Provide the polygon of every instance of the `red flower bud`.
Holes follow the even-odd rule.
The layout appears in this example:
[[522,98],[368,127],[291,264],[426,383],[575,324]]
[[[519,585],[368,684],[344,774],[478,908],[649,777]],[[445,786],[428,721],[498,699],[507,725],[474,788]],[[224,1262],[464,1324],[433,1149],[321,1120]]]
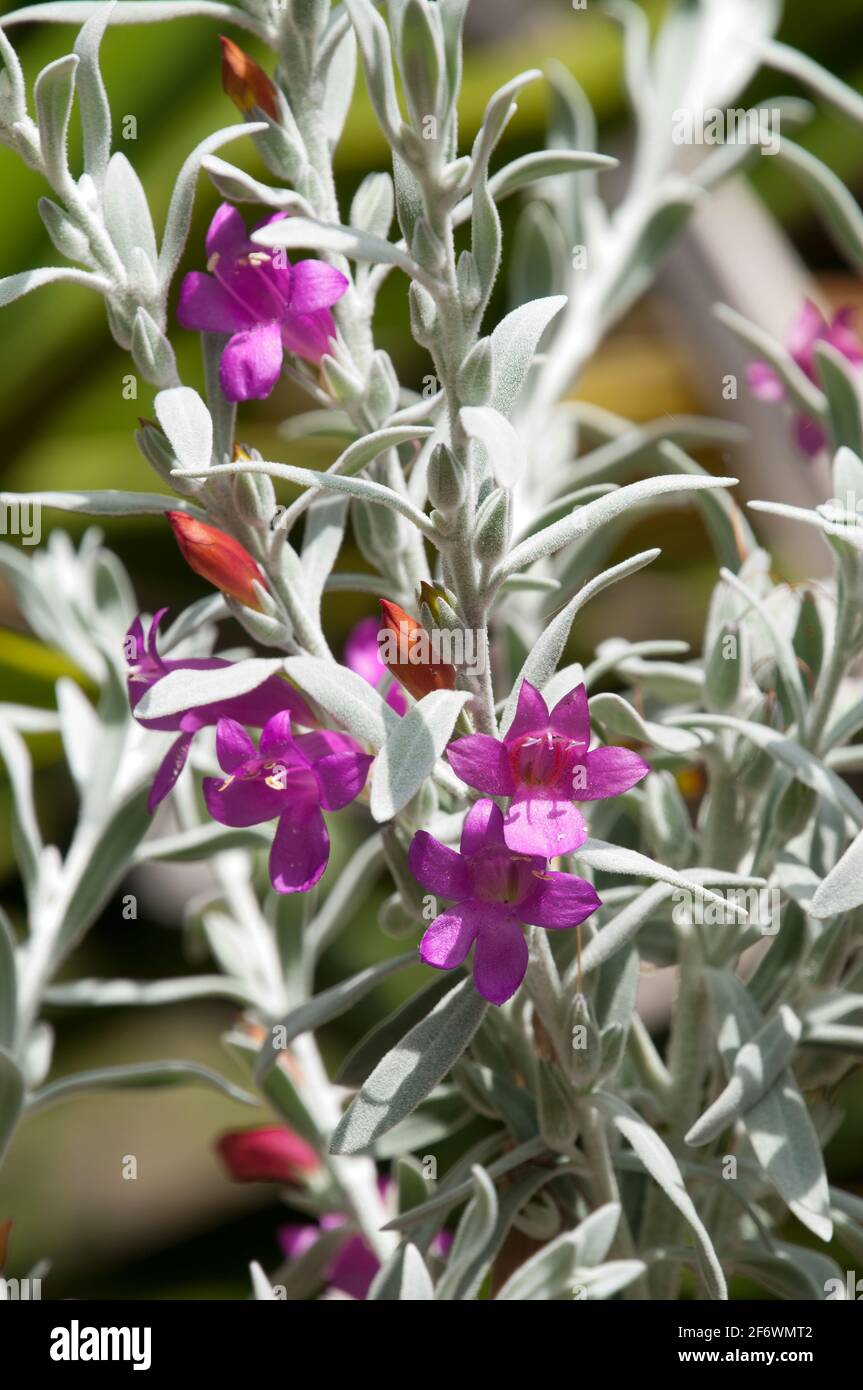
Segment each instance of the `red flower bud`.
[[184,558],[192,570],[227,595],[250,608],[261,611],[262,606],[253,587],[254,580],[266,587],[266,582],[262,570],[244,547],[228,534],[183,512],[171,511],[166,514]]
[[260,1126],[252,1129],[228,1132],[219,1138],[215,1147],[225,1165],[229,1175],[234,1181],[292,1183],[301,1182],[305,1176],[314,1172],[320,1167],[320,1159],[314,1148],[298,1134],[286,1126]]
[[435,689],[455,689],[456,671],[452,665],[435,658],[435,645],[431,636],[417,619],[408,614],[396,604],[386,600],[380,600],[386,633],[379,635],[379,650],[383,663],[395,678],[418,700]]
[[248,114],[256,107],[263,111],[274,121],[278,121],[279,113],[276,88],[262,68],[231,40],[222,36],[220,40],[222,47],[222,80],[223,90],[243,114]]

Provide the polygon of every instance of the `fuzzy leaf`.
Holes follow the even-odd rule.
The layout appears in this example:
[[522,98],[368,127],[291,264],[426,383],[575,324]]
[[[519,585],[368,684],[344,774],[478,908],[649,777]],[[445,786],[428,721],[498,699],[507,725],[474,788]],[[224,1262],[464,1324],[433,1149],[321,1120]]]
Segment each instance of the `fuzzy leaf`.
[[193,1062],[166,1060],[99,1068],[68,1075],[36,1091],[30,1099],[30,1110],[41,1109],[72,1096],[103,1090],[159,1088],[187,1084],[202,1084],[218,1090],[240,1103],[253,1105],[257,1103],[253,1097],[209,1068]]
[[284,669],[292,681],[313,700],[322,706],[338,723],[362,742],[377,750],[384,744],[389,733],[397,726],[399,718],[372,686],[353,671],[321,658],[310,656],[298,656],[285,659]]
[[625,1140],[629,1143],[648,1172],[687,1222],[694,1234],[699,1256],[699,1266],[705,1286],[712,1299],[727,1300],[727,1289],[724,1276],[709,1235],[685,1187],[682,1176],[673,1155],[652,1127],[626,1103],[611,1095],[599,1094],[595,1098],[597,1106],[606,1114]]
[[486,1001],[476,992],[471,978],[459,984],[383,1058],[344,1114],[332,1137],[330,1149],[333,1154],[352,1154],[367,1151],[379,1137],[412,1112],[431,1092],[462,1054],[477,1030],[488,1008]]
[[[799,1220],[821,1240],[830,1241],[832,1232],[829,1210],[829,1195],[820,1144],[804,1099],[790,1071],[786,1071],[759,1101],[742,1116],[742,1121],[757,1158],[767,1177]],[[706,980],[718,1021],[718,1044],[727,1076],[733,1075],[734,1064],[742,1046],[764,1027],[761,1014],[745,985],[732,972],[707,969]]]
[[495,387],[490,404],[505,416],[511,416],[525,382],[540,340],[549,323],[567,302],[565,296],[558,295],[535,300],[516,309],[504,317],[491,334],[491,342]]
[[459,714],[470,697],[468,692],[435,689],[408,710],[393,729],[380,751],[372,772],[370,805],[374,819],[379,822],[391,820],[405,807],[431,774],[450,737]]

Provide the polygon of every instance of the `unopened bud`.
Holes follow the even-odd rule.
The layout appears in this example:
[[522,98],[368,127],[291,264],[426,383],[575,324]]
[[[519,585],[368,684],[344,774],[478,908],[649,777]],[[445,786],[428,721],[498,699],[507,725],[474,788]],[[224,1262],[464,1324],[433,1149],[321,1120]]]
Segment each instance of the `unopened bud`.
[[261,610],[262,604],[254,589],[255,581],[267,588],[264,572],[244,547],[230,535],[183,512],[173,511],[166,514],[184,558],[191,569],[224,593],[250,608]]

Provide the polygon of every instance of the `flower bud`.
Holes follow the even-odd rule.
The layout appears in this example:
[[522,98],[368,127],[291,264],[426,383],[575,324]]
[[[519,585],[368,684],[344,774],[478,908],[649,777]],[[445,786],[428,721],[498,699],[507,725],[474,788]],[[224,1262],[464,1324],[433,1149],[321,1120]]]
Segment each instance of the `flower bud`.
[[483,406],[491,399],[494,383],[493,358],[490,338],[486,337],[479,340],[465,358],[458,372],[456,384],[460,400],[463,405],[474,406]]
[[183,512],[173,511],[166,514],[184,558],[192,570],[227,595],[250,608],[261,611],[262,605],[252,585],[257,582],[266,587],[266,580],[261,569],[245,548],[228,534]]
[[743,634],[738,623],[725,623],[722,628],[707,659],[705,670],[705,697],[708,710],[715,713],[724,712],[734,707],[740,693],[743,676],[743,663],[741,649]]
[[386,634],[380,644],[381,659],[396,679],[418,700],[435,689],[456,689],[456,671],[452,665],[434,659],[430,636],[416,618],[409,615],[396,604],[386,600],[380,600]]
[[412,281],[409,288],[409,304],[411,331],[416,342],[422,346],[429,347],[433,343],[437,324],[437,310],[434,300],[429,292],[416,281]]
[[[276,503],[275,491],[272,480],[267,474],[251,473],[239,473],[233,477],[232,493],[237,512],[243,521],[254,526],[269,518],[274,514]],[[241,445],[235,443],[233,453],[233,462],[252,461],[259,461],[261,456],[257,450],[248,451]]]
[[565,1084],[557,1066],[551,1061],[540,1058],[537,1062],[538,1104],[538,1113],[540,1133],[550,1149],[556,1152],[569,1153],[576,1138],[577,1126],[569,1088]]
[[430,503],[435,508],[445,513],[453,511],[459,506],[464,497],[466,489],[466,479],[464,466],[444,443],[439,443],[433,448],[429,461],[427,475],[427,490]]
[[262,1126],[250,1129],[228,1132],[221,1136],[215,1146],[230,1176],[234,1181],[292,1183],[300,1182],[320,1168],[320,1159],[313,1147],[298,1134],[286,1126]]
[[773,806],[772,811],[773,828],[778,841],[783,844],[792,839],[806,828],[812,819],[817,802],[817,792],[795,779],[789,783]]
[[573,999],[569,1014],[569,1026],[571,1037],[570,1074],[576,1091],[580,1093],[589,1091],[599,1072],[602,1059],[602,1044],[601,1035],[588,999],[582,994],[577,994]]
[[484,502],[477,516],[476,523],[475,545],[477,557],[489,568],[497,564],[507,550],[511,532],[511,497],[509,492],[502,489],[495,489]]
[[277,92],[274,84],[261,67],[231,40],[222,36],[220,40],[222,47],[222,83],[224,92],[244,115],[250,114],[254,108],[260,109],[276,123],[279,119]]
[[434,626],[454,631],[463,625],[456,611],[457,599],[443,584],[431,584],[424,580],[419,583],[418,599],[423,615],[423,624],[430,628]]

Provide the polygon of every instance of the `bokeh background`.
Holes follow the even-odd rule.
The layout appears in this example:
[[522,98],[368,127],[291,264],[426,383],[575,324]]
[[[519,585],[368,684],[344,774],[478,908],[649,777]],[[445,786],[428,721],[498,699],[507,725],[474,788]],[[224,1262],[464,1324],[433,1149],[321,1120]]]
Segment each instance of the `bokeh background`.
[[[277,1264],[276,1227],[288,1214],[272,1188],[231,1185],[211,1147],[220,1132],[265,1118],[201,1089],[80,1098],[36,1117],[22,1128],[0,1178],[0,1216],[15,1219],[8,1273],[21,1275],[43,1255],[53,1260],[44,1296],[230,1298],[248,1296],[247,1261]],[[860,304],[863,289],[842,265],[798,186],[768,158],[750,176],[725,188],[696,220],[648,297],[613,331],[573,393],[637,421],[683,412],[723,414],[751,427],[750,443],[725,458],[700,456],[707,465],[740,475],[743,493],[801,501],[827,496],[823,474],[791,452],[785,415],[745,399],[722,402],[720,379],[744,365],[735,345],[710,317],[710,304],[721,298],[783,337],[799,300],[813,290],[827,304]],[[0,324],[0,475],[7,490],[119,487],[152,490],[160,486],[132,442],[137,416],[152,414],[152,393],[142,382],[137,401],[123,398],[129,361],[108,335],[101,301],[81,288],[52,285],[3,310]],[[237,117],[221,90],[218,25],[203,18],[108,31],[102,57],[118,135],[125,114],[137,119],[137,140],[119,143],[141,175],[160,228],[177,170],[198,140]],[[597,110],[601,150],[626,158],[631,133],[622,85],[618,30],[593,5],[575,14],[568,0],[471,0],[461,120],[463,143],[470,144],[489,93],[516,72],[556,57],[572,69]],[[571,658],[586,656],[601,635],[684,637],[698,650],[706,600],[716,568],[695,515],[669,510],[636,527],[639,542],[663,546],[661,561],[633,582],[598,599],[573,635]],[[170,1008],[57,1013],[56,1075],[94,1065],[181,1055],[232,1071],[218,1038],[234,1016],[230,1004],[199,1003]],[[73,974],[148,979],[201,969],[180,929],[183,907],[197,887],[194,867],[161,867],[139,873],[122,891],[137,894],[138,919],[123,918],[120,893],[72,961]],[[109,520],[104,533],[133,576],[141,608],[183,607],[206,589],[185,567],[161,518]],[[863,88],[863,18],[859,0],[788,0],[780,36],[859,88]],[[0,276],[57,261],[35,209],[42,181],[0,148]],[[8,590],[0,583],[0,699],[53,706],[53,684],[69,663],[28,635]],[[279,426],[307,404],[287,381],[267,401],[243,407],[240,434],[266,456],[322,467],[338,452],[338,442],[286,443]],[[343,207],[366,172],[386,165],[386,150],[360,81],[336,163]],[[56,738],[29,739],[36,764],[38,806],[47,838],[65,845],[75,805]],[[407,335],[406,281],[393,274],[381,294],[376,331],[405,384],[419,388],[429,361]],[[863,146],[853,128],[822,110],[795,139],[820,156],[860,195],[863,191]],[[323,963],[323,984],[402,948],[382,935],[375,922],[383,883]],[[333,1060],[424,977],[420,968],[387,982],[322,1037]],[[831,1177],[848,1187],[863,1188],[863,1093],[847,1085],[848,1119],[829,1150]],[[543,83],[525,88],[497,156],[504,163],[542,142],[546,110]],[[770,530],[778,574],[791,579],[824,572],[826,564],[808,527],[789,532]],[[13,35],[29,77],[72,46],[72,28],[34,25]],[[0,769],[0,899],[15,921],[22,906],[11,847],[8,784]],[[202,266],[204,232],[219,198],[202,178],[184,270]],[[352,624],[372,610],[371,600],[340,594],[325,614],[337,650]],[[203,387],[197,336],[177,329],[174,338],[184,381]],[[747,102],[796,91],[794,80],[765,73],[745,93]],[[237,142],[225,155],[265,179],[250,142]],[[361,830],[343,816],[336,862]],[[45,526],[61,523],[77,538],[86,520],[45,514]],[[506,275],[496,287],[490,320],[506,310]],[[247,34],[231,35],[269,68],[271,61]],[[137,1156],[139,1180],[122,1180],[122,1157]],[[502,204],[505,235],[512,230],[520,199]],[[348,553],[343,568],[366,569],[359,553]],[[644,10],[654,22],[665,6],[645,0]],[[225,626],[223,645],[247,639]]]

